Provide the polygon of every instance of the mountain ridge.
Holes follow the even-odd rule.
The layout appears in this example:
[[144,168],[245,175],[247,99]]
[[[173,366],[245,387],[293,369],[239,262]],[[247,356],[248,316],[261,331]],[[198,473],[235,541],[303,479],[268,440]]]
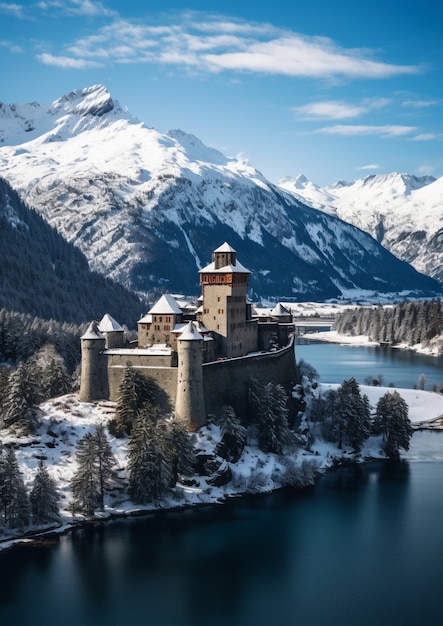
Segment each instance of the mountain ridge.
[[[350,291],[367,290],[383,292],[418,291],[435,292],[438,285],[393,257],[366,234],[336,217],[314,210],[288,192],[271,183],[245,160],[225,156],[190,134],[176,129],[163,134],[147,126],[122,108],[102,85],[71,91],[50,105],[14,105],[0,108],[0,167],[5,177],[26,202],[86,255],[92,268],[134,290],[147,292],[153,289],[198,294],[197,270],[210,260],[212,251],[226,239],[237,249],[239,258],[253,273],[251,284],[255,296],[282,296],[305,299],[323,299],[341,297]],[[29,111],[34,112],[34,118],[27,118]],[[15,126],[21,131],[13,136]],[[16,126],[10,121],[14,113]]]
[[341,181],[330,186],[322,188],[309,181],[302,175],[294,178],[286,177],[277,182],[280,188],[291,193],[298,199],[321,211],[337,216],[367,232],[399,258],[411,264],[419,271],[433,277],[443,284],[443,176],[437,179],[432,176],[416,176],[404,173],[394,172],[387,174],[379,174],[367,176],[349,183]]

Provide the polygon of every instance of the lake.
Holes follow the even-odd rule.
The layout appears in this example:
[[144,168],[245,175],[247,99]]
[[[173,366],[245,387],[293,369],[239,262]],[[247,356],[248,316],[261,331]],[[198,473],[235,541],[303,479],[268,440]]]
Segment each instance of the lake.
[[412,351],[385,347],[381,347],[344,345],[306,340],[295,346],[297,360],[303,359],[314,367],[320,375],[320,382],[339,383],[352,376],[361,384],[365,384],[366,377],[375,378],[381,374],[383,387],[392,384],[397,387],[413,388],[423,373],[426,379],[425,389],[432,391],[434,385],[443,385],[443,357],[434,357],[416,353]]
[[[230,500],[226,504],[91,525],[50,540],[47,545],[21,545],[0,554],[0,623],[13,626],[382,626],[439,626],[443,625],[443,432],[415,432],[409,452],[400,463],[381,462],[343,467],[326,473],[313,488]],[[314,365],[328,382],[320,365],[306,355],[302,357]],[[357,368],[343,374],[342,379],[356,374]],[[345,356],[355,348],[344,348]]]

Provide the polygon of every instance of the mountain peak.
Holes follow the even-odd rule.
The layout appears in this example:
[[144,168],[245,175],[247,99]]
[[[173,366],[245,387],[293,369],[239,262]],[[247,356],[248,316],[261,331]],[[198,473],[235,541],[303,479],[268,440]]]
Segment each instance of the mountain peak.
[[53,103],[52,107],[57,113],[61,109],[67,113],[74,113],[83,116],[90,115],[100,117],[114,109],[115,104],[108,90],[101,84],[91,86],[87,88],[74,90],[58,99]]

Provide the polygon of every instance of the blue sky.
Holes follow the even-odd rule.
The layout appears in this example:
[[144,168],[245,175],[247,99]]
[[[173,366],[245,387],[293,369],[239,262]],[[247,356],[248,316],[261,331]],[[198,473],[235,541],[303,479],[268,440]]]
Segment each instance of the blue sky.
[[241,155],[273,182],[284,176],[302,173],[320,185],[331,184],[340,179],[351,180],[371,174],[395,171],[443,176],[443,2],[439,0],[375,0],[363,3],[347,0],[274,0],[261,3],[256,0],[175,0],[21,0],[0,3],[0,100],[8,104],[35,101],[49,103],[73,89],[100,83],[106,85],[114,98],[146,124],[163,132],[178,127],[230,156]]

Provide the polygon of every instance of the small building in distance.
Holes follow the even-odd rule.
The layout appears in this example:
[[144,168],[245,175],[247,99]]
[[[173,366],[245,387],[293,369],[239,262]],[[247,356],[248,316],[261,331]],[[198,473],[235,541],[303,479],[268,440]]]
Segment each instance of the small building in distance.
[[247,294],[250,272],[237,259],[236,251],[226,242],[213,252],[211,263],[199,271],[202,295],[193,314],[181,307],[172,295],[164,294],[138,322],[138,344],[125,346],[123,328],[106,313],[100,323],[92,322],[82,339],[82,361],[80,401],[92,402],[104,399],[117,400],[125,369],[129,366],[152,381],[158,391],[158,402],[192,430],[204,425],[208,414],[215,414],[226,404],[231,404],[239,415],[247,415],[249,382],[252,377],[281,384],[289,396],[296,379],[294,346],[290,311],[278,305],[267,319],[255,318]]

